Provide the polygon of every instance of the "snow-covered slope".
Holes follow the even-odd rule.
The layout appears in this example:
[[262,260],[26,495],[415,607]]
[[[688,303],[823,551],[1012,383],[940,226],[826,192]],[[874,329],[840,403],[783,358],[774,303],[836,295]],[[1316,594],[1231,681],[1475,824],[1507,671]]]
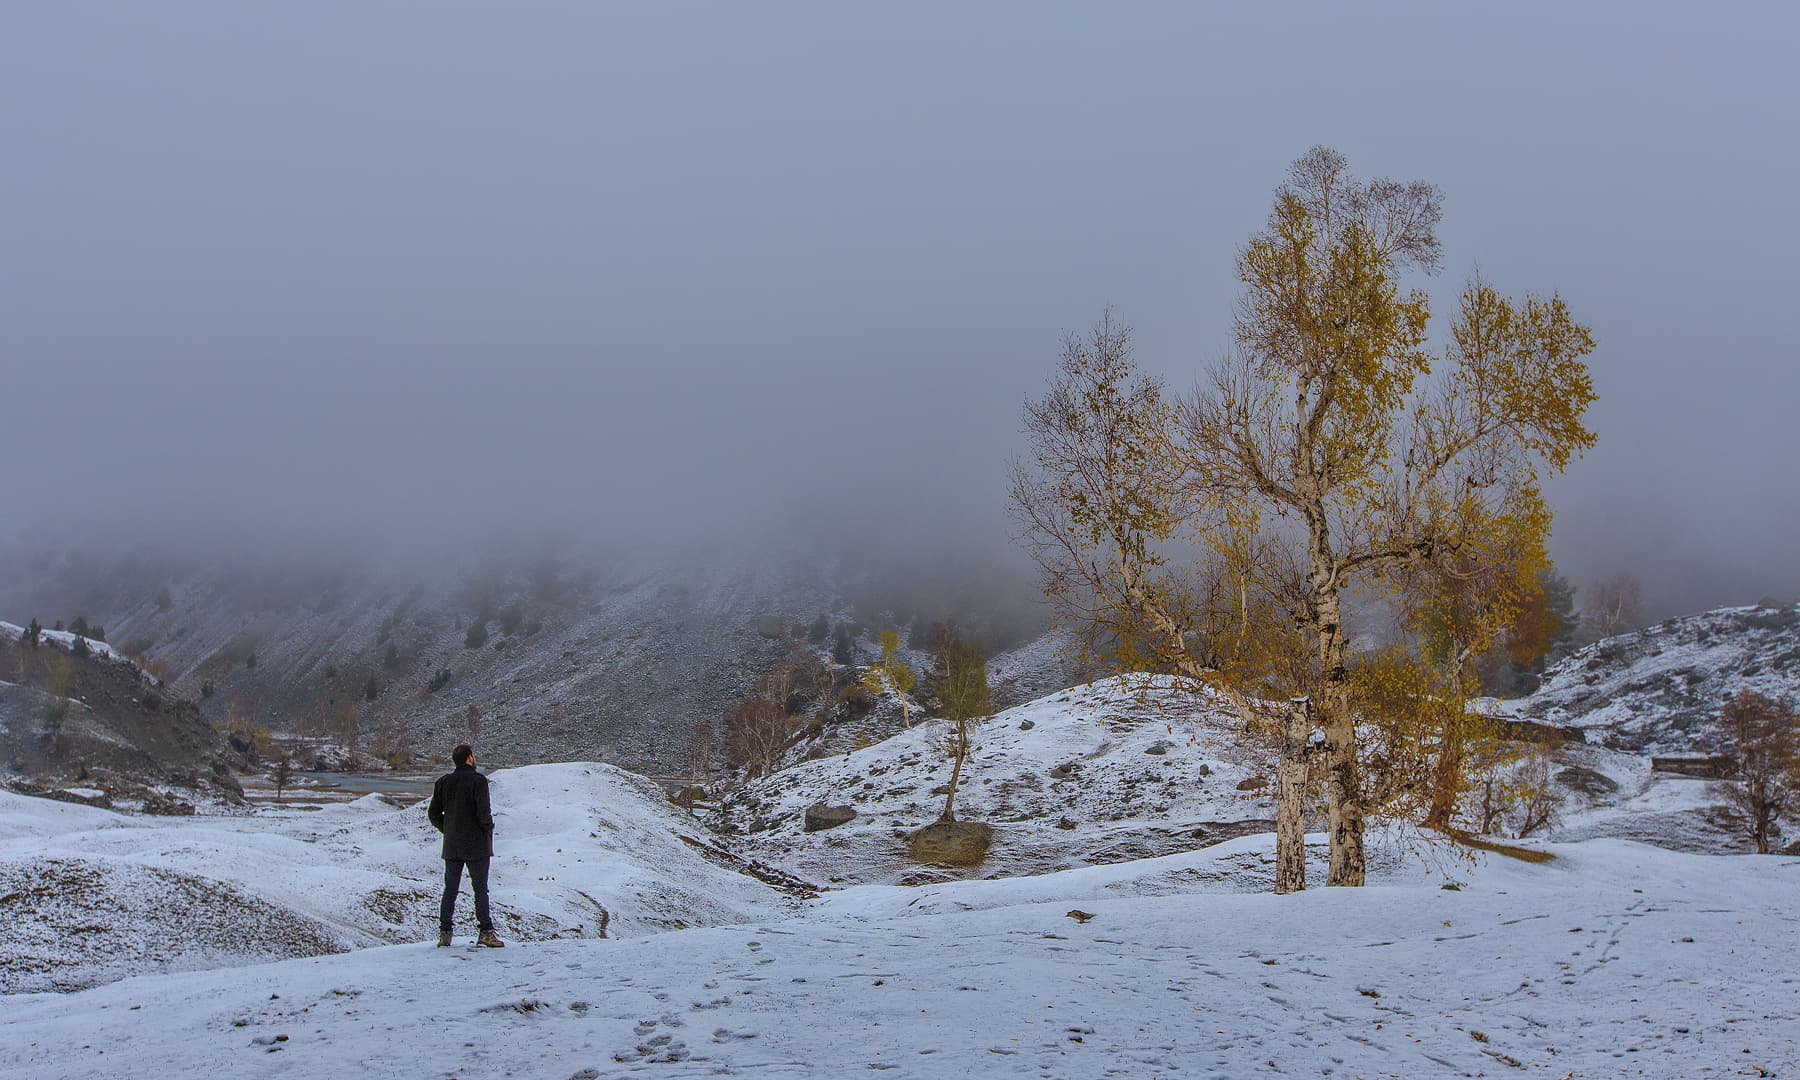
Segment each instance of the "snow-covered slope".
[[413,944],[238,969],[137,978],[74,995],[0,997],[0,1077],[181,1076],[513,1076],[551,1080],[624,1076],[897,1077],[1301,1076],[1386,1077],[1509,1076],[1682,1078],[1785,1074],[1800,1058],[1800,1009],[1791,964],[1800,942],[1793,901],[1800,859],[1693,856],[1611,841],[1552,847],[1556,861],[1536,867],[1504,859],[1458,870],[1455,892],[1415,864],[1394,866],[1366,890],[1320,890],[1289,896],[1220,893],[1208,868],[1222,859],[1269,858],[1267,837],[1255,837],[1165,859],[1023,879],[961,882],[919,889],[872,886],[829,897],[801,917],[611,941],[545,941],[488,952]]
[[241,797],[231,770],[247,763],[207,721],[194,704],[169,694],[154,677],[101,642],[91,642],[84,656],[72,650],[74,635],[45,630],[37,644],[25,644],[20,627],[0,622],[0,668],[12,681],[0,682],[0,780],[22,782],[28,787],[85,786],[106,797],[141,805],[146,798],[182,801]]
[[1753,851],[1746,825],[1727,805],[1715,782],[1652,770],[1649,756],[1574,743],[1561,747],[1553,756],[1551,776],[1565,800],[1546,836],[1557,841],[1576,841],[1602,837],[1633,840],[1678,850],[1717,854]]
[[1577,652],[1548,671],[1539,689],[1529,696],[1496,706],[1511,715],[1581,730],[1590,743],[1642,753],[1701,753],[1719,750],[1721,743],[1716,721],[1724,700],[1744,688],[1781,699],[1800,695],[1800,604],[1721,609],[1673,619],[1640,631],[1605,639]]
[[998,708],[1009,708],[1084,682],[1101,674],[1096,668],[1082,664],[1079,654],[1079,643],[1074,635],[1062,630],[1052,630],[1023,645],[992,657],[988,664],[988,679],[992,701]]
[[203,566],[155,572],[141,560],[91,558],[27,570],[8,566],[0,549],[0,612],[16,619],[71,617],[78,611],[104,624],[114,648],[156,661],[174,692],[197,700],[214,721],[234,698],[257,709],[258,721],[279,731],[358,708],[366,737],[394,722],[437,758],[464,733],[461,717],[471,704],[480,711],[489,761],[608,760],[647,772],[672,770],[695,720],[716,720],[724,704],[792,645],[790,630],[840,606],[816,563],[751,555],[614,558],[470,565],[459,570],[427,573],[415,567],[302,573],[283,567],[248,574]]
[[[126,656],[106,642],[82,638],[92,654],[115,662],[132,663]],[[65,650],[72,649],[79,635],[66,631],[40,629],[41,641],[58,645]],[[16,641],[24,636],[26,628],[0,620],[0,635],[4,635],[9,640]],[[139,675],[143,678],[150,677],[140,670]]]
[[[1195,709],[1162,681],[1107,679],[1003,711],[977,727],[957,796],[956,817],[996,827],[992,852],[976,873],[1011,875],[1181,851],[1271,826],[1272,807],[1265,790],[1242,790],[1249,781],[1268,777],[1266,761],[1225,734],[1233,715],[1222,707]],[[713,821],[720,829],[741,835],[744,849],[826,884],[932,880],[942,875],[909,862],[903,836],[938,819],[951,770],[944,722],[930,721],[869,748],[790,767],[730,795]],[[826,831],[804,833],[805,809],[816,804],[851,805],[856,820]]]
[[[442,870],[437,835],[419,805],[397,810],[376,796],[308,812],[267,808],[248,816],[172,819],[132,817],[0,792],[0,991],[67,989],[148,971],[206,967],[428,939],[434,935]],[[743,871],[757,869],[734,858],[649,782],[606,765],[565,763],[498,772],[491,779],[497,837],[491,884],[502,935],[523,939],[636,935],[668,928],[744,921],[780,911],[789,896]],[[458,925],[473,926],[465,882]]]

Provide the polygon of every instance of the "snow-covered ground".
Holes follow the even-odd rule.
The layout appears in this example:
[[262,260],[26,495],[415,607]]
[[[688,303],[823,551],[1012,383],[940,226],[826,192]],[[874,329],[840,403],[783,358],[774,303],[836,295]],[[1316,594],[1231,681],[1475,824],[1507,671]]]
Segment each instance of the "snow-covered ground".
[[1800,603],[1719,609],[1671,619],[1645,629],[1608,638],[1580,650],[1546,672],[1542,685],[1526,698],[1491,703],[1498,712],[1580,729],[1590,743],[1648,754],[1715,753],[1723,745],[1716,718],[1725,700],[1743,688],[1781,699],[1800,693]]
[[[1789,670],[1794,621],[1785,608],[1701,615],[1583,655],[1512,714],[1574,724],[1578,682],[1632,703],[1581,725],[1598,737],[1556,750],[1550,776],[1567,797],[1556,824],[1529,843],[1553,861],[1480,860],[1397,831],[1372,835],[1370,887],[1273,897],[1268,760],[1233,734],[1230,710],[1169,693],[1156,679],[1099,681],[1007,710],[978,727],[957,801],[959,817],[995,826],[995,849],[977,869],[954,873],[909,862],[903,837],[937,817],[949,771],[943,722],[928,722],[874,746],[792,767],[736,793],[715,813],[721,836],[670,805],[656,784],[602,764],[541,765],[493,774],[498,840],[493,889],[506,950],[432,947],[440,864],[422,806],[397,808],[376,795],[315,809],[277,806],[238,816],[154,819],[0,793],[0,992],[0,1076],[849,1076],[1511,1076],[1800,1076],[1800,858],[1729,855],[1743,845],[1710,783],[1651,772],[1647,749],[1706,745],[1705,721],[1735,678]],[[858,817],[834,830],[803,832],[806,808],[851,804]],[[1754,648],[1713,643],[1743,622]],[[1323,837],[1313,837],[1313,882],[1323,880]],[[800,900],[806,881],[838,890]]]
[[1456,890],[1416,862],[1396,862],[1364,890],[1318,890],[1286,897],[1221,890],[1235,876],[1220,861],[1267,861],[1268,838],[1254,836],[1193,853],[1034,877],[921,887],[866,886],[825,897],[801,915],[611,941],[587,939],[516,943],[498,952],[408,944],[241,968],[135,978],[78,994],[0,997],[0,1076],[449,1076],[490,1077],[977,1075],[1030,1077],[1320,1075],[1352,1077],[1789,1075],[1800,1061],[1800,924],[1795,920],[1800,858],[1696,856],[1610,840],[1552,847],[1556,861],[1533,866],[1497,856],[1481,866],[1451,863]]
[[[1270,778],[1268,763],[1228,734],[1235,715],[1222,706],[1195,709],[1189,696],[1167,690],[1166,679],[1110,680],[1072,688],[1002,712],[972,729],[973,752],[966,763],[956,798],[957,817],[995,827],[994,851],[977,872],[1009,876],[1165,854],[1267,828],[1274,815],[1268,788],[1242,788]],[[948,725],[928,720],[872,747],[787,768],[730,796],[714,821],[735,834],[741,849],[826,885],[913,882],[944,876],[908,861],[903,837],[938,818],[953,765],[945,749]],[[823,832],[804,833],[804,810],[814,804],[851,805],[858,815],[852,822]]]
[[[399,810],[376,796],[311,810],[264,808],[251,815],[185,818],[132,816],[0,792],[0,992],[76,988],[148,971],[197,969],[433,938],[442,871],[438,838],[420,804]],[[501,771],[491,778],[496,821],[496,918],[504,934],[519,939],[629,936],[667,928],[735,922],[777,914],[793,902],[787,894],[747,874],[688,815],[670,806],[657,785],[607,765],[562,764]],[[466,881],[459,921],[473,925]]]
[[[91,638],[83,638],[89,649],[95,654],[112,660],[130,663],[129,658],[106,642]],[[72,648],[76,639],[80,636],[71,632],[46,629],[40,629],[41,640],[59,645],[66,649]],[[0,633],[6,634],[15,639],[23,638],[27,628],[6,622],[0,621]]]

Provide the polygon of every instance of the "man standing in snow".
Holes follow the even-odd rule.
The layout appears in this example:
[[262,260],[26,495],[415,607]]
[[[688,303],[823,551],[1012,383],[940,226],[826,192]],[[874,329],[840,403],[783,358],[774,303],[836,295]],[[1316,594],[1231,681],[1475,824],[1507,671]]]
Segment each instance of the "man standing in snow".
[[463,870],[467,868],[474,895],[475,911],[479,929],[477,945],[498,948],[504,944],[495,934],[490,916],[487,885],[492,846],[493,824],[486,776],[476,770],[476,756],[470,744],[457,745],[452,753],[455,770],[437,779],[427,814],[432,825],[443,834],[442,855],[445,865],[444,887],[440,908],[439,948],[450,946],[454,910]]

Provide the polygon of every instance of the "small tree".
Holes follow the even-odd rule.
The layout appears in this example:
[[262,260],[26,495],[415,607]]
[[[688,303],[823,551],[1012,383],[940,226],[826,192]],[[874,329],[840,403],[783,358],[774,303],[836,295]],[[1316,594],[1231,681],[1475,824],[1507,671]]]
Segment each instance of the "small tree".
[[397,645],[390,641],[387,645],[383,659],[383,665],[384,669],[391,672],[398,668],[401,663],[401,657]]
[[1641,583],[1630,574],[1620,573],[1588,588],[1583,614],[1597,637],[1606,637],[1640,628],[1644,625],[1643,592]]
[[463,721],[464,733],[468,743],[472,746],[476,744],[481,730],[481,713],[475,704],[471,703],[467,707],[463,715]]
[[835,630],[833,641],[832,657],[834,662],[839,665],[848,665],[854,662],[855,654],[853,638],[847,623],[839,623]]
[[381,686],[375,674],[370,673],[363,684],[363,693],[366,700],[373,702],[380,696]]
[[246,669],[256,669],[258,661],[254,648],[247,653],[244,661]]
[[91,649],[86,638],[77,633],[72,642],[70,651],[73,656],[80,658],[88,658],[91,654]]
[[276,787],[278,802],[282,799],[284,789],[292,780],[294,773],[294,768],[291,754],[284,752],[274,766],[271,777]]
[[23,640],[35,648],[41,643],[42,626],[38,619],[33,616],[24,634]]
[[49,699],[45,704],[43,716],[46,740],[53,755],[60,753],[64,722],[72,706],[69,696],[73,677],[73,666],[69,657],[57,650],[51,649],[45,659],[46,688],[49,692]]
[[874,696],[890,690],[899,698],[903,713],[903,724],[910,729],[910,703],[906,695],[914,688],[916,681],[910,667],[898,658],[899,641],[897,633],[891,629],[882,631],[880,638],[883,659],[866,670],[864,677],[864,686]]
[[465,647],[471,649],[482,648],[488,641],[487,625],[486,620],[478,618],[470,623],[465,636]]
[[944,671],[937,687],[944,718],[951,726],[950,751],[953,761],[953,768],[940,821],[955,822],[954,803],[962,770],[969,752],[969,725],[992,714],[992,708],[986,674],[986,657],[979,646],[966,641],[952,640],[944,650]]
[[744,769],[747,779],[754,779],[772,772],[786,744],[790,731],[789,718],[779,703],[765,696],[753,695],[729,704],[724,710],[723,721],[727,736],[727,753],[733,764]]
[[1726,801],[1746,817],[1748,832],[1759,854],[1771,853],[1771,837],[1779,831],[1779,821],[1800,799],[1800,718],[1791,707],[1751,691],[1743,690],[1726,702],[1720,715],[1738,777],[1717,786]]
[[703,787],[709,782],[712,773],[715,737],[713,723],[703,719],[696,722],[690,730],[686,748],[686,754],[690,777],[694,786]]
[[335,732],[345,749],[348,767],[355,769],[359,762],[359,748],[361,732],[361,720],[358,708],[353,703],[340,712],[335,725]]
[[823,644],[830,635],[830,623],[827,614],[820,613],[810,626],[807,636],[809,640],[815,644]]
[[794,733],[795,723],[789,706],[802,700],[814,688],[817,660],[808,650],[801,649],[778,661],[753,681],[747,695],[727,706],[723,714],[727,760],[734,768],[743,767],[747,778],[754,779],[774,770]]

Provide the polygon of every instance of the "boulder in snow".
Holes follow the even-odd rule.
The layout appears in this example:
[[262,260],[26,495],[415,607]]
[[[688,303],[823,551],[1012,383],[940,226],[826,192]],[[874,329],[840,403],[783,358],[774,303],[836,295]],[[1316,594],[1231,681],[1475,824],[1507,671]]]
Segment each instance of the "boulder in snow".
[[822,831],[843,825],[855,819],[857,815],[853,806],[829,806],[820,804],[809,807],[805,810],[803,830],[808,833]]

